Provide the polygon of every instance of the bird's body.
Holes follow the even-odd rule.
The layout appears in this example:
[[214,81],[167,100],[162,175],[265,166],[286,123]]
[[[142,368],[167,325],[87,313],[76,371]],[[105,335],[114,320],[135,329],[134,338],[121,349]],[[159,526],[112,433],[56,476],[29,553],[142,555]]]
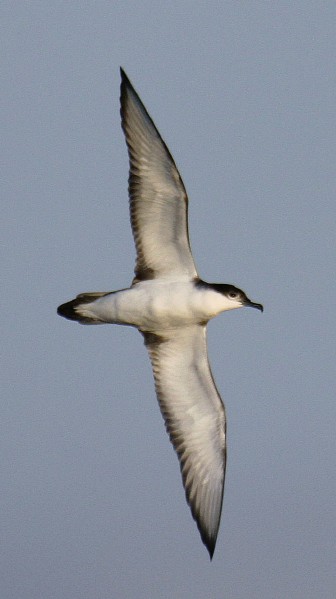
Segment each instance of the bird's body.
[[207,356],[206,323],[221,312],[249,305],[262,310],[262,305],[251,302],[243,292],[232,285],[207,283],[200,279],[191,252],[188,234],[188,200],[184,186],[172,157],[141,101],[125,74],[122,70],[121,116],[130,158],[130,175],[129,184],[131,221],[137,254],[135,274],[131,287],[120,291],[83,293],[58,308],[58,313],[66,318],[85,324],[117,324],[135,326],[143,335],[152,364],[157,396],[166,427],[179,459],[187,499],[203,540],[212,558],[216,542],[221,512],[226,461],[226,423],[224,407],[213,380]]
[[129,325],[137,327],[144,332],[188,326],[196,324],[203,324],[221,312],[226,310],[238,308],[241,304],[232,300],[228,300],[226,296],[210,287],[204,285],[197,280],[191,282],[187,281],[146,280],[139,282],[130,288],[107,293],[97,298],[82,293],[82,298],[85,302],[77,305],[77,312],[91,324],[107,323]]

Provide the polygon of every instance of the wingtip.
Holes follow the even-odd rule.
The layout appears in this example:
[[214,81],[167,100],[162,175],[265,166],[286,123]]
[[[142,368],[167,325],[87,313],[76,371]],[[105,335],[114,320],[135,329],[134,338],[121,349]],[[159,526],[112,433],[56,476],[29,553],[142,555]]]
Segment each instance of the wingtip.
[[216,531],[213,535],[209,534],[209,531],[202,526],[200,521],[197,519],[192,511],[193,518],[195,519],[201,538],[201,539],[209,554],[210,560],[211,561],[212,561],[215,550],[217,540],[217,536],[219,525]]
[[124,112],[126,109],[126,102],[130,92],[132,91],[136,93],[127,75],[122,67],[120,67],[121,82],[120,87],[120,104],[121,108],[120,112],[122,121],[122,126],[123,128],[124,116]]
[[[201,539],[209,554],[210,561],[212,561],[216,546],[222,508],[223,500],[223,491],[221,497],[220,510],[218,514],[217,524],[214,528],[210,529],[208,525],[203,521],[195,507],[192,502],[187,488],[186,489],[186,496],[187,502],[191,510],[192,516],[196,523]],[[185,481],[183,478],[183,483],[185,486]]]
[[216,544],[216,539],[202,538],[202,540],[209,553],[210,561],[212,561],[214,555]]
[[121,85],[121,86],[125,86],[132,87],[132,85],[129,78],[126,73],[124,69],[120,66]]

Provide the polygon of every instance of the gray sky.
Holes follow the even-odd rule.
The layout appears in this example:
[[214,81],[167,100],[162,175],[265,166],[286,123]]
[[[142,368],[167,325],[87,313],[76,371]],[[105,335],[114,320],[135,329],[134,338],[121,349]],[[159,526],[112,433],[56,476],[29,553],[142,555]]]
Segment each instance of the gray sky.
[[[2,88],[4,100],[4,186],[1,219],[6,261],[2,277],[2,346],[4,350],[0,423],[1,455],[1,598],[6,599],[164,599],[333,599],[335,595],[336,482],[335,323],[335,184],[336,2],[322,2],[128,2],[2,1],[2,40],[5,47]],[[234,283],[265,307],[264,315],[245,309],[222,315],[209,325],[209,352],[215,378],[227,408],[229,454],[222,522],[213,563],[209,559],[184,499],[177,459],[169,442],[156,401],[149,360],[138,332],[123,327],[83,327],[56,317],[56,306],[83,291],[118,289],[129,285],[133,275],[134,251],[129,223],[127,195],[128,158],[119,118],[119,65],[123,65],[176,159],[190,197],[190,238],[199,273],[208,281]]]

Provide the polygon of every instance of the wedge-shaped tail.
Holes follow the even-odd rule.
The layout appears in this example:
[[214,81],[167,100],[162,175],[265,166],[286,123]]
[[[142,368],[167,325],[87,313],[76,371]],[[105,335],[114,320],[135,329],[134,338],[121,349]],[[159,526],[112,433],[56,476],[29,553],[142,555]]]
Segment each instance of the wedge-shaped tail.
[[82,324],[104,324],[104,322],[97,318],[91,317],[81,312],[81,308],[90,303],[94,302],[95,300],[107,295],[111,292],[87,292],[79,294],[75,299],[70,301],[59,306],[57,310],[57,313],[67,319],[77,321]]

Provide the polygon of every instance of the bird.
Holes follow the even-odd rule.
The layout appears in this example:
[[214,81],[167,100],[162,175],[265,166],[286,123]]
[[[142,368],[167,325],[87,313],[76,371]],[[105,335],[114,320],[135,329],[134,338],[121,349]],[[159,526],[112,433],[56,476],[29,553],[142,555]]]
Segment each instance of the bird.
[[231,284],[209,283],[200,278],[191,251],[188,229],[188,198],[185,187],[171,153],[125,72],[121,67],[120,109],[122,130],[125,136],[129,159],[129,196],[130,218],[136,251],[136,262],[131,287],[116,291],[79,293],[76,298],[59,306],[57,312],[63,317],[87,325],[110,323],[135,327],[142,335],[151,361],[157,398],[169,437],[178,457],[186,499],[203,541],[212,560],[216,544],[222,509],[226,463],[226,419],[225,408],[214,381],[208,359],[206,328],[208,321],[222,312],[247,306],[263,311],[263,305],[251,301],[243,291]]

